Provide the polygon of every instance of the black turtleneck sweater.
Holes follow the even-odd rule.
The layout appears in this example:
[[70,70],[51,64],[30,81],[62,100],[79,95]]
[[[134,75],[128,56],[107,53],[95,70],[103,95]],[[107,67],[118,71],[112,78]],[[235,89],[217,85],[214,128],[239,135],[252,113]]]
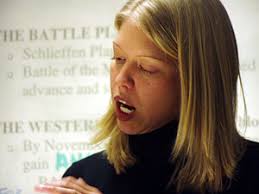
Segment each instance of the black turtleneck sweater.
[[104,194],[162,194],[170,178],[173,169],[169,161],[173,144],[176,135],[177,125],[176,121],[171,123],[166,125],[149,133],[138,135],[129,135],[129,144],[131,152],[135,157],[137,161],[135,165],[126,169],[126,173],[124,173],[117,175],[112,165],[108,161],[104,152],[100,152],[93,155],[73,164],[63,176],[70,176],[81,177],[89,184],[98,188]]
[[[126,168],[126,173],[116,174],[114,167],[108,162],[105,152],[100,152],[74,163],[65,173],[63,177],[69,176],[80,177],[84,179],[88,184],[97,188],[104,194],[176,194],[171,187],[170,191],[165,189],[174,170],[174,166],[170,160],[172,147],[176,136],[177,126],[175,121],[164,126],[149,133],[138,135],[129,135],[129,143],[131,151],[137,160],[136,165]],[[259,194],[259,144],[254,142],[248,141],[247,151],[238,165],[237,171],[237,175],[232,183],[231,187],[226,191],[220,194]],[[181,194],[193,194],[196,192],[186,191]]]

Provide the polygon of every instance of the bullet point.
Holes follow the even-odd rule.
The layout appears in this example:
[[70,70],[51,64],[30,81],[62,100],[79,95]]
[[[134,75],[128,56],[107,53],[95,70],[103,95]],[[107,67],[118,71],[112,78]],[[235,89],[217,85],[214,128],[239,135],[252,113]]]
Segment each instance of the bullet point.
[[9,79],[13,79],[14,75],[13,72],[8,72],[7,75],[8,80]]
[[8,60],[13,60],[14,56],[11,54],[8,55]]

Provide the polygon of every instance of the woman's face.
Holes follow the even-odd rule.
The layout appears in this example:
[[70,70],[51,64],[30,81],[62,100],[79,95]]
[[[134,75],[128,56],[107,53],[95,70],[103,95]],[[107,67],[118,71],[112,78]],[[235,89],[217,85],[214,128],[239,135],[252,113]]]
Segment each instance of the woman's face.
[[169,122],[169,121],[178,119],[179,115],[180,97],[180,84],[175,64],[159,49],[155,46],[141,30],[137,27],[133,21],[127,20],[122,25],[113,43],[114,53],[114,59],[111,65],[111,87],[112,97],[117,119],[117,123],[120,130],[127,134],[140,134],[149,132],[162,126]]

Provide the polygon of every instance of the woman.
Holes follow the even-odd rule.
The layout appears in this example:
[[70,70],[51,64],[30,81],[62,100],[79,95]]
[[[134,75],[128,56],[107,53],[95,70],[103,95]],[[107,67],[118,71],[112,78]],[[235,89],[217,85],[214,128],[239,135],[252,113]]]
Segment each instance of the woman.
[[101,130],[95,139],[95,143],[108,139],[106,150],[93,155],[73,164],[66,172],[63,179],[58,182],[37,187],[38,191],[61,194],[66,193],[124,194],[205,193],[259,193],[256,177],[259,173],[259,144],[244,139],[239,135],[235,121],[237,101],[237,82],[239,75],[239,62],[236,41],[230,20],[220,0],[130,0],[116,16],[115,23],[118,33],[113,43],[114,53],[113,62],[111,66],[111,86],[112,100],[109,110],[100,122]]

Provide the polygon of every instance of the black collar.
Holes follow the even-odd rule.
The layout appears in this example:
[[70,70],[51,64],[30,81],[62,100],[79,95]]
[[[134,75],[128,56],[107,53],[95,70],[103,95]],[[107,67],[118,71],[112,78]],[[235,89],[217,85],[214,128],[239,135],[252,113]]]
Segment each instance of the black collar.
[[140,163],[147,161],[148,163],[152,162],[158,163],[162,162],[167,162],[170,158],[172,150],[175,140],[177,132],[178,122],[179,121],[173,121],[163,126],[148,133],[137,135],[128,135],[129,137],[129,144],[131,152],[135,157],[137,160],[137,162],[142,162]]

